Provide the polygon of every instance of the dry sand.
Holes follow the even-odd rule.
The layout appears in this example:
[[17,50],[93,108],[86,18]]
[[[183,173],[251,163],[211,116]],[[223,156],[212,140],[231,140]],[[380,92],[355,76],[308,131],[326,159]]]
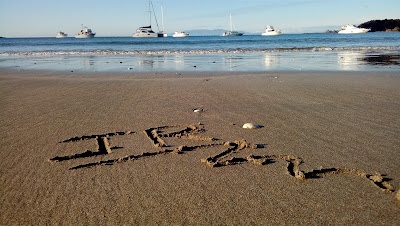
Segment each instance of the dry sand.
[[[0,146],[0,225],[38,225],[69,224],[73,225],[170,224],[332,224],[400,225],[400,202],[396,198],[400,185],[400,73],[328,73],[324,72],[239,74],[218,73],[190,74],[85,74],[54,72],[1,71],[0,76],[1,137]],[[259,129],[242,129],[243,124],[249,122],[261,125]],[[192,112],[200,107],[204,112]]]

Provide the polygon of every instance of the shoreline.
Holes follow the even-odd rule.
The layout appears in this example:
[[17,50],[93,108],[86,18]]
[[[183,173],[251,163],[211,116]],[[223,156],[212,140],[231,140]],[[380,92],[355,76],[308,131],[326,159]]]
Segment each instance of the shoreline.
[[150,72],[235,72],[246,73],[250,71],[256,72],[277,71],[339,71],[343,72],[352,71],[383,71],[400,72],[400,56],[397,50],[387,50],[379,52],[369,49],[362,51],[330,51],[280,52],[236,53],[187,54],[160,54],[138,55],[104,55],[100,54],[78,55],[29,56],[0,56],[2,64],[1,69],[30,70],[40,70],[94,72],[129,72],[133,73]]
[[18,76],[43,77],[59,77],[68,76],[68,78],[80,77],[101,78],[109,77],[111,79],[116,77],[137,79],[138,78],[182,78],[223,77],[230,76],[253,75],[259,76],[266,75],[287,75],[291,76],[298,75],[323,76],[377,76],[377,77],[382,76],[400,76],[400,71],[389,71],[385,70],[375,71],[357,71],[351,70],[347,71],[325,70],[293,70],[249,71],[150,71],[139,72],[135,71],[116,71],[112,72],[108,71],[74,71],[44,70],[25,70],[4,68],[0,68],[0,75],[4,76],[8,73],[11,77]]
[[[393,225],[400,221],[400,207],[396,197],[400,187],[399,157],[400,111],[400,72],[328,72],[324,71],[278,72],[165,72],[161,74],[147,73],[103,72],[17,71],[0,69],[1,118],[0,126],[3,137],[0,141],[0,187],[2,200],[0,221],[2,225],[23,224],[268,224],[380,224]],[[386,192],[373,181],[380,178],[394,188]],[[249,122],[260,124],[262,128],[251,130],[242,129],[242,125]],[[299,180],[297,176],[302,170],[306,180]],[[209,167],[214,163],[213,157],[220,167]],[[231,142],[228,147],[219,143]],[[256,159],[265,161],[259,166]],[[163,140],[167,146],[157,145]],[[240,143],[244,139],[249,145]],[[192,112],[200,108],[202,112]]]

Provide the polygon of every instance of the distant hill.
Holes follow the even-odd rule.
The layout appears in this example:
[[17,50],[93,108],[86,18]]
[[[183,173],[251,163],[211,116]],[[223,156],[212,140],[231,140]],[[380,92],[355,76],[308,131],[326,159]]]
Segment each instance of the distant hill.
[[371,30],[371,32],[380,32],[384,31],[388,32],[395,31],[400,31],[400,19],[387,19],[383,20],[373,20],[360,24],[359,27],[366,28],[370,28]]

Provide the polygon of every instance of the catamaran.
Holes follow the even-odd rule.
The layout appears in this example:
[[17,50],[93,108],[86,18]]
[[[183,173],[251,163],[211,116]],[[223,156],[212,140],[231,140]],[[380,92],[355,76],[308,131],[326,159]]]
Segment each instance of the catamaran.
[[230,31],[225,32],[221,35],[224,36],[241,36],[244,34],[235,30],[237,29],[234,30],[234,28],[233,30],[234,26],[232,22],[232,17],[230,13]]
[[[148,2],[149,8],[149,26],[147,26],[139,27],[136,31],[136,33],[132,36],[135,37],[139,38],[150,37],[165,37],[164,34],[165,33],[158,32],[160,33],[155,33],[152,29],[151,23],[152,11],[151,12],[152,5],[151,0],[149,0],[149,4]],[[158,27],[158,22],[157,25]]]

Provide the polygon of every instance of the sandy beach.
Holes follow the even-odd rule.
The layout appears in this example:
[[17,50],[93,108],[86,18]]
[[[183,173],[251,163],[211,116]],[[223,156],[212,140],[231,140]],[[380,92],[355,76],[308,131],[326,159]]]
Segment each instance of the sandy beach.
[[[205,73],[85,73],[1,70],[0,75],[0,126],[2,137],[0,144],[0,225],[211,225],[249,225],[299,224],[326,225],[400,225],[400,202],[396,199],[400,186],[400,74],[396,72],[353,72]],[[255,123],[262,128],[242,129],[244,123]]]

